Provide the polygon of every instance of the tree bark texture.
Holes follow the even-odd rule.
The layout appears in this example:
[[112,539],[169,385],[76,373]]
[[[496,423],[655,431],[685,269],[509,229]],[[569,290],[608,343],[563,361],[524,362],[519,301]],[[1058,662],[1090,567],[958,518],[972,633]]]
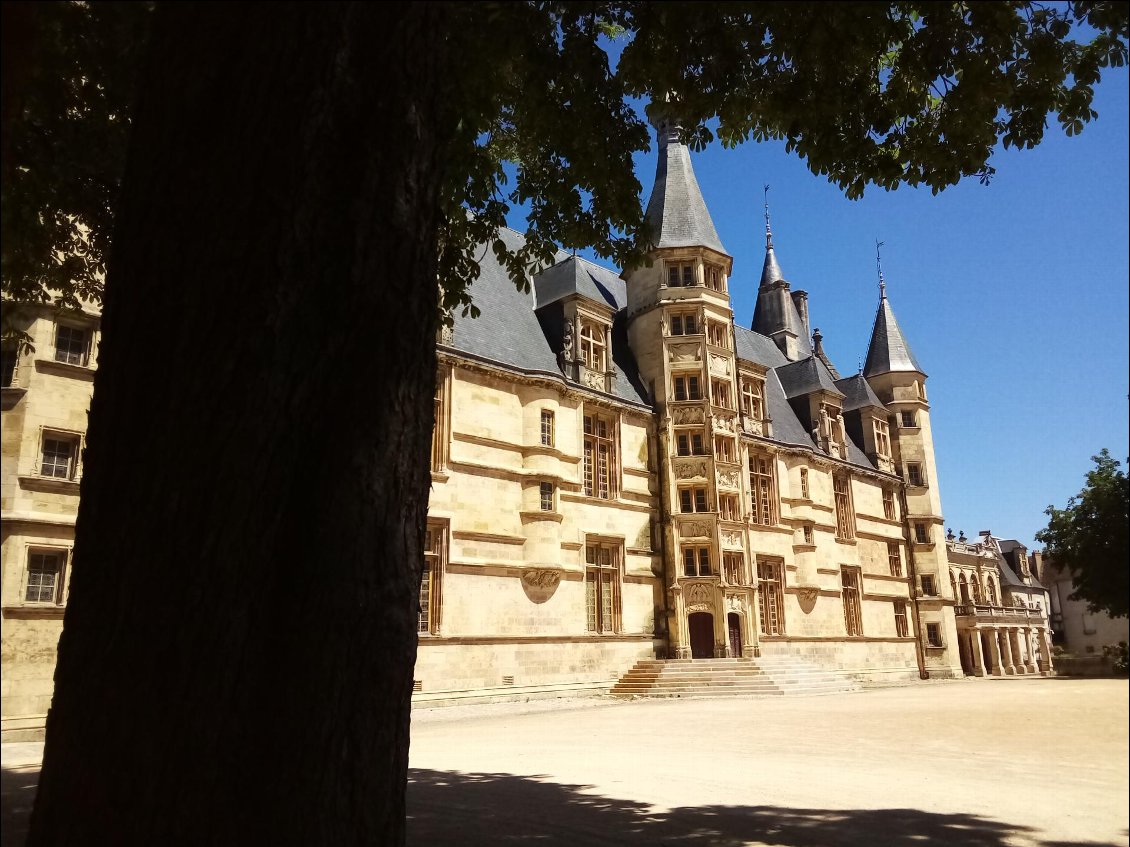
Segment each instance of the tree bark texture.
[[442,72],[442,5],[381,2],[297,4],[160,4],[134,128],[111,259],[69,598],[30,844],[278,845],[402,844],[419,577],[428,494],[437,317],[435,242],[442,163],[437,79]]

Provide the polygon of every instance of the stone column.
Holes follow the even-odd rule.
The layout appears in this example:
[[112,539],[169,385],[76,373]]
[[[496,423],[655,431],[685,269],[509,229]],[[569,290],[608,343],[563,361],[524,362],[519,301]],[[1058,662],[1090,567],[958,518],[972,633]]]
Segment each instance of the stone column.
[[1041,627],[1036,629],[1037,646],[1042,667],[1042,675],[1046,676],[1053,674],[1053,669],[1050,654],[1044,629]]
[[1008,628],[1001,628],[997,630],[998,642],[998,648],[1002,658],[1002,670],[1005,675],[1016,675],[1015,667],[1012,663],[1012,657],[1011,646],[1008,639]]
[[1012,666],[1014,666],[1017,674],[1025,674],[1029,670],[1024,665],[1024,656],[1020,654],[1020,631],[1018,627],[1008,627],[1008,645],[1011,649],[1012,655]]
[[980,677],[985,676],[985,669],[982,648],[981,630],[977,627],[969,631],[970,638],[969,641],[971,649],[971,659],[974,675]]
[[673,645],[675,654],[674,658],[683,659],[691,658],[687,617],[685,606],[685,600],[681,588],[677,585],[670,589],[674,597],[674,607],[676,626],[673,641]]
[[1003,665],[1001,655],[999,636],[998,632],[995,628],[991,627],[986,630],[989,634],[990,662],[992,666],[990,673],[992,675],[999,676],[1003,674]]
[[1035,674],[1039,672],[1036,662],[1035,654],[1033,650],[1034,632],[1033,628],[1029,626],[1023,629],[1025,643],[1026,661],[1026,668],[1029,674]]

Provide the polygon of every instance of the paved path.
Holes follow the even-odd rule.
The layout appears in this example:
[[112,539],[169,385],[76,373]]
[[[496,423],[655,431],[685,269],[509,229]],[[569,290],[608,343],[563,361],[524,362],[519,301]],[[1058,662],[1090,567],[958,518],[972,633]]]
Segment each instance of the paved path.
[[[801,698],[652,701],[575,700],[418,710],[414,713],[409,796],[409,845],[627,845],[774,845],[778,847],[919,847],[925,843],[969,847],[1128,847],[1128,686],[1125,680],[1016,679],[967,681]],[[3,847],[18,846],[33,790],[40,745],[4,744]]]
[[792,699],[659,701],[577,706],[553,713],[466,715],[445,722],[437,713],[414,727],[409,794],[409,844],[503,845],[528,841],[540,845],[751,845],[875,847],[939,844],[973,847],[1127,845],[1128,685],[1122,680],[1009,679],[968,681]]

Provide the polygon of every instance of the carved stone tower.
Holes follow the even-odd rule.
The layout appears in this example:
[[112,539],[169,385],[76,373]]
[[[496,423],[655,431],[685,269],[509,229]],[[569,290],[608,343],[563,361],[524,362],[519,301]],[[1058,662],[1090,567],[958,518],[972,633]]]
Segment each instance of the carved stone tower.
[[927,669],[944,676],[960,676],[956,629],[953,616],[944,614],[944,609],[953,599],[949,578],[940,494],[926,387],[926,375],[917,362],[899,326],[886,294],[886,288],[880,268],[880,299],[862,375],[889,411],[892,457],[896,471],[905,482],[905,516],[910,564],[916,583],[911,590],[916,592]]
[[646,212],[654,235],[649,266],[626,272],[629,340],[656,406],[668,613],[669,651],[675,658],[753,655],[755,640],[752,593],[746,568],[728,570],[725,563],[750,560],[744,528],[747,470],[739,443],[738,390],[732,311],[727,286],[733,259],[722,246],[696,181],[687,147],[680,141],[679,128],[661,118],[652,120],[658,134],[659,158],[654,187]]

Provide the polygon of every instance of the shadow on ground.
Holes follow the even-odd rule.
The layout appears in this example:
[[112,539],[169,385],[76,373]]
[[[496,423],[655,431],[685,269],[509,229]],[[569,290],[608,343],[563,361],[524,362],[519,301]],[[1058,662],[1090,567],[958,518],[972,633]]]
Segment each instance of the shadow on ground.
[[[970,815],[933,813],[912,809],[832,810],[750,805],[687,807],[654,813],[644,804],[587,793],[590,787],[553,783],[544,778],[498,774],[445,772],[415,769],[409,772],[408,801],[408,845],[458,844],[462,847],[515,844],[595,846],[600,845],[710,845],[714,847],[737,847],[741,845],[773,845],[777,847],[912,847],[934,844],[950,847],[1003,847],[1018,840],[1050,847],[1084,847],[1080,842],[1039,842],[1032,828]],[[1086,847],[1116,847],[1089,841]]]
[[0,842],[6,847],[19,847],[25,842],[28,822],[34,801],[39,774],[39,765],[4,767],[0,776]]
[[[449,844],[472,847],[514,844],[563,845],[574,847],[657,845],[732,847],[763,844],[778,847],[920,847],[927,843],[950,847],[1004,847],[1014,839],[1033,840],[1032,829],[971,815],[933,813],[910,809],[836,810],[755,806],[720,806],[686,807],[653,814],[644,804],[587,793],[587,786],[559,784],[536,777],[412,769],[408,776],[408,847]],[[39,766],[3,768],[0,786],[0,839],[5,847],[23,847],[39,774]],[[1118,847],[1094,842],[1041,841],[1041,847]]]

